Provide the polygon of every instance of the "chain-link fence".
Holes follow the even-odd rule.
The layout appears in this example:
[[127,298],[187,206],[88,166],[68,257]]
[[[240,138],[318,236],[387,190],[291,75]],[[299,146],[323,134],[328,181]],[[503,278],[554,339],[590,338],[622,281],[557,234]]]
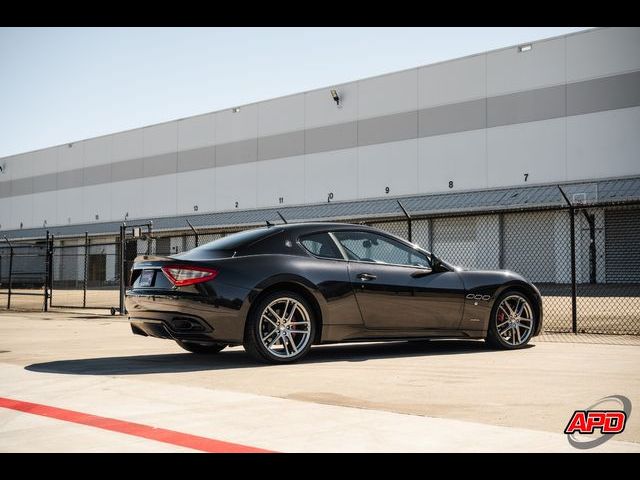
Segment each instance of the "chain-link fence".
[[[471,269],[507,269],[517,272],[536,284],[543,296],[544,327],[547,332],[603,333],[640,335],[640,204],[590,206],[582,205],[541,209],[463,213],[454,215],[414,216],[400,216],[376,220],[361,218],[348,220],[354,223],[365,223],[416,243],[449,263]],[[177,232],[152,232],[150,227],[139,232],[127,226],[124,230],[124,242],[120,244],[120,236],[105,240],[82,238],[53,242],[51,306],[67,305],[106,308],[119,304],[120,271],[124,272],[122,289],[128,287],[129,273],[136,255],[168,256],[183,252],[240,230],[236,228],[185,229]],[[0,275],[3,290],[7,284],[7,247],[3,247]]]
[[119,242],[115,239],[92,239],[87,236],[79,239],[69,239],[54,241],[52,256],[52,270],[50,302],[50,307],[66,307],[109,308],[118,305],[119,299],[120,268],[119,263]]
[[5,240],[5,244],[0,246],[0,308],[19,310],[47,309],[50,261],[49,249],[50,243],[49,238],[37,242],[21,243]]

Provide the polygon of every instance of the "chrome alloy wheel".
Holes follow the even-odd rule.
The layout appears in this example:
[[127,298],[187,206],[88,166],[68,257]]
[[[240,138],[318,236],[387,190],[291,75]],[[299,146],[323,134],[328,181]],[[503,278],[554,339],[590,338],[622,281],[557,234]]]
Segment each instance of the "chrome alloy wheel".
[[508,344],[512,346],[518,346],[527,342],[533,330],[533,326],[534,318],[532,309],[527,299],[520,295],[515,294],[508,296],[501,301],[496,313],[496,329],[501,338]]
[[263,311],[260,318],[258,331],[262,342],[265,348],[274,355],[281,358],[289,358],[295,356],[306,347],[310,340],[311,326],[309,314],[302,303],[292,298],[284,297],[272,301]]

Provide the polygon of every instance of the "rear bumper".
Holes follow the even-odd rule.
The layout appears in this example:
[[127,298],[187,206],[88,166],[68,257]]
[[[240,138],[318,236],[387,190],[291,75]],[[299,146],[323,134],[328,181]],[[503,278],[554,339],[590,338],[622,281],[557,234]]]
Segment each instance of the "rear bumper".
[[239,344],[243,341],[246,312],[245,304],[240,297],[230,301],[208,301],[191,298],[184,298],[180,296],[150,295],[129,290],[125,298],[125,304],[133,334],[177,340],[203,342],[222,342],[230,344]]

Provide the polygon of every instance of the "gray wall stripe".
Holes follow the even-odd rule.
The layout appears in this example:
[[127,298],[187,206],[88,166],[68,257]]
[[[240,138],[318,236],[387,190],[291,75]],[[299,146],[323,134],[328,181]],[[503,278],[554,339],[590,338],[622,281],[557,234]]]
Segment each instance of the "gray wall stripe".
[[100,165],[84,168],[84,185],[88,186],[91,185],[95,185],[103,183],[107,183],[111,181],[111,164],[107,164],[103,165]]
[[239,141],[215,146],[215,157],[216,167],[227,166],[257,161],[257,139],[252,139]]
[[[83,184],[83,169],[76,169],[72,170],[59,172],[57,176],[57,189],[63,189],[72,188]],[[99,183],[101,183],[104,181],[105,177],[102,177]],[[110,176],[106,178],[110,178]]]
[[407,112],[275,135],[137,159],[8,181],[0,183],[0,198],[140,178],[272,159],[410,139],[555,118],[637,106],[640,106],[640,71],[606,77],[440,106]]
[[481,129],[486,127],[486,98],[476,100],[447,105],[419,110],[419,137],[425,137],[458,132],[472,130]]
[[558,85],[534,90],[487,98],[487,127],[492,127],[550,119],[565,116],[565,101],[566,85]]
[[417,138],[418,134],[418,115],[417,111],[408,112],[367,119],[358,121],[358,145],[363,146],[382,143],[404,140]]
[[305,136],[304,131],[296,131],[288,133],[268,136],[258,138],[258,160],[266,160],[302,155],[305,153]]
[[177,169],[178,172],[184,172],[215,167],[215,146],[210,146],[186,151],[182,151],[178,152]]
[[591,80],[567,85],[567,115],[576,115],[608,110],[631,107],[640,105],[640,71],[625,74]]
[[358,125],[356,121],[340,124],[314,128],[305,130],[305,145],[306,153],[315,153],[356,147],[358,139]]
[[145,177],[162,175],[176,173],[177,169],[177,153],[175,152],[144,158],[143,175]]

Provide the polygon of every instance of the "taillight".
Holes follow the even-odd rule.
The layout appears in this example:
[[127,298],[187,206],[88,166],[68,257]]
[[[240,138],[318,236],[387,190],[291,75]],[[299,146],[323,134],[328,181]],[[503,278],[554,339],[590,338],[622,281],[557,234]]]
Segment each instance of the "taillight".
[[186,265],[171,265],[162,267],[162,270],[172,283],[178,287],[191,285],[212,280],[217,276],[218,270],[210,268]]

